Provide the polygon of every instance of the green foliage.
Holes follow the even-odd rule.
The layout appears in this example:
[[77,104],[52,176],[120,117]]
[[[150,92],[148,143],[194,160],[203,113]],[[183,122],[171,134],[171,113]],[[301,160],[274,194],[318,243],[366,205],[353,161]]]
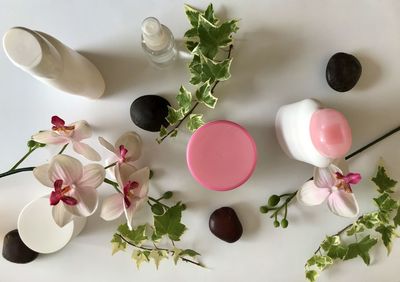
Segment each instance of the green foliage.
[[[191,28],[185,32],[186,44],[187,48],[192,53],[193,58],[188,67],[191,75],[190,82],[195,88],[194,95],[182,85],[176,97],[178,108],[169,108],[167,120],[171,129],[161,128],[159,137],[157,140],[160,144],[167,136],[174,137],[178,134],[178,128],[184,120],[188,119],[186,126],[192,133],[204,123],[202,114],[194,114],[193,111],[200,103],[209,108],[215,108],[218,99],[213,95],[212,90],[218,82],[227,80],[231,77],[230,70],[232,59],[230,58],[233,39],[233,34],[238,31],[238,25],[236,20],[230,20],[222,22],[215,16],[213,5],[210,4],[205,11],[201,11],[187,5],[185,5],[185,12],[191,26]],[[220,59],[223,55],[227,55],[225,59]]]
[[[271,212],[270,218],[274,218],[273,224],[275,228],[281,227],[283,228],[287,228],[289,224],[287,217],[288,213],[288,205],[292,199],[296,196],[297,191],[291,193],[287,193],[280,195],[271,195],[268,199],[266,205],[260,207],[260,212],[264,214]],[[280,220],[279,222],[279,218],[283,218]]]
[[[377,185],[379,194],[376,198],[373,199],[379,210],[362,215],[354,222],[333,236],[327,236],[312,257],[307,262],[305,266],[305,272],[306,278],[310,281],[316,281],[320,271],[324,270],[328,266],[335,263],[338,260],[347,260],[359,257],[363,260],[365,264],[369,265],[371,260],[370,255],[370,251],[377,243],[379,237],[382,241],[387,250],[389,256],[394,238],[398,237],[396,231],[396,227],[400,225],[400,206],[398,201],[390,195],[395,192],[393,189],[397,182],[388,176],[384,167],[379,166],[376,176],[371,179]],[[340,238],[346,233],[348,244],[344,244]],[[349,240],[354,237],[353,241]]]
[[[138,269],[145,262],[147,263],[153,261],[157,269],[161,261],[165,259],[172,259],[176,265],[179,260],[194,264],[202,267],[203,265],[197,261],[197,257],[201,254],[191,249],[181,249],[177,248],[175,242],[180,241],[181,237],[186,229],[186,226],[181,222],[182,216],[182,212],[186,209],[185,205],[179,202],[173,206],[169,206],[162,202],[162,200],[169,199],[173,196],[173,192],[167,190],[161,198],[156,199],[149,197],[149,204],[153,213],[153,225],[147,224],[140,225],[130,230],[127,224],[123,224],[119,226],[111,241],[112,247],[112,254],[126,249],[128,245],[133,247],[132,257]],[[159,248],[158,243],[163,239],[169,239],[164,241],[172,242],[171,248]]]
[[398,182],[394,180],[387,176],[385,168],[382,166],[378,166],[378,170],[376,176],[371,179],[378,187],[378,192],[381,193],[387,192],[388,193],[393,193],[392,187],[393,188],[397,183]]

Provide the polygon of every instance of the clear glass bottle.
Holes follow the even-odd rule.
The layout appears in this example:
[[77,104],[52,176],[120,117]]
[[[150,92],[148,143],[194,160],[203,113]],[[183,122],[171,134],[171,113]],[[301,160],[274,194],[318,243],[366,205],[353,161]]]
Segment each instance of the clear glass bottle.
[[161,68],[165,67],[169,65],[176,59],[177,55],[177,51],[175,45],[175,40],[173,35],[171,31],[165,26],[161,24],[156,18],[152,17],[148,17],[143,21],[142,26],[142,47],[148,56],[151,62],[157,66]]

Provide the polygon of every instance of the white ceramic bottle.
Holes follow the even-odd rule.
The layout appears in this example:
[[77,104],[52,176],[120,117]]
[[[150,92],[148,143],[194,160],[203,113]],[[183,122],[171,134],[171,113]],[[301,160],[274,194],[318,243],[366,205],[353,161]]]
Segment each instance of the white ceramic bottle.
[[161,24],[156,18],[152,17],[148,17],[143,21],[142,26],[142,47],[148,56],[152,63],[161,68],[165,67],[171,64],[175,59],[177,55],[177,51],[175,45],[175,41],[172,32],[165,26]]
[[102,96],[105,90],[105,83],[103,78],[96,66],[83,56],[66,46],[56,39],[47,34],[21,27],[14,27],[7,31],[3,38],[3,47],[9,59],[18,67],[29,73],[34,77],[43,82],[65,92],[94,99]]

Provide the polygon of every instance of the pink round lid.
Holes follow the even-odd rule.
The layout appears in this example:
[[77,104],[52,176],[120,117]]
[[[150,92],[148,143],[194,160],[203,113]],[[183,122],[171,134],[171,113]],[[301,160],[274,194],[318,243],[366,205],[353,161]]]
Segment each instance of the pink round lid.
[[206,124],[199,128],[192,136],[189,142],[186,155],[188,167],[192,175],[200,184],[206,188],[218,191],[224,191],[233,189],[238,187],[247,181],[253,173],[256,165],[257,155],[256,144],[246,129],[235,123],[228,121],[214,121]]

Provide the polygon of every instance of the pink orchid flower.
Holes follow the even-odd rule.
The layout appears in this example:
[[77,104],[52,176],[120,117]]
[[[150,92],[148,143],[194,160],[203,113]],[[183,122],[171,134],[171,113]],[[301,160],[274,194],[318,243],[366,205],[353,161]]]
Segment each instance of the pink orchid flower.
[[126,164],[134,167],[134,162],[140,158],[141,152],[142,141],[140,137],[137,133],[133,132],[127,132],[120,136],[114,146],[103,138],[99,137],[99,143],[115,155],[110,159],[108,161],[109,163]]
[[138,209],[147,199],[148,189],[149,184],[150,169],[147,167],[137,170],[133,167],[128,165],[129,166],[117,166],[115,170],[117,182],[120,188],[120,193],[112,195],[104,200],[100,216],[106,221],[110,221],[118,218],[124,213],[127,220],[128,227],[132,230],[132,220],[134,214]]
[[357,184],[361,179],[361,175],[358,173],[349,173],[343,176],[343,172],[335,165],[331,164],[328,168],[314,168],[314,176],[313,180],[307,181],[297,193],[297,198],[299,202],[307,206],[312,206],[321,204],[327,199],[329,208],[334,214],[345,217],[356,217],[359,212],[359,207],[351,188],[350,184]]
[[32,139],[37,142],[45,144],[53,144],[64,145],[70,143],[72,143],[74,151],[82,155],[86,158],[93,161],[99,161],[101,158],[99,154],[92,148],[88,145],[80,141],[82,140],[91,137],[92,131],[88,123],[83,120],[75,122],[69,125],[65,125],[65,121],[57,116],[53,116],[51,119],[52,126],[52,130],[40,132],[32,136]]
[[61,228],[72,220],[73,216],[86,217],[94,213],[98,205],[98,197],[96,189],[103,183],[105,175],[105,170],[100,164],[91,164],[84,166],[76,159],[66,155],[56,155],[49,163],[36,167],[33,172],[36,179],[44,185],[53,189],[50,195],[50,203],[53,207],[52,212],[54,220]]

